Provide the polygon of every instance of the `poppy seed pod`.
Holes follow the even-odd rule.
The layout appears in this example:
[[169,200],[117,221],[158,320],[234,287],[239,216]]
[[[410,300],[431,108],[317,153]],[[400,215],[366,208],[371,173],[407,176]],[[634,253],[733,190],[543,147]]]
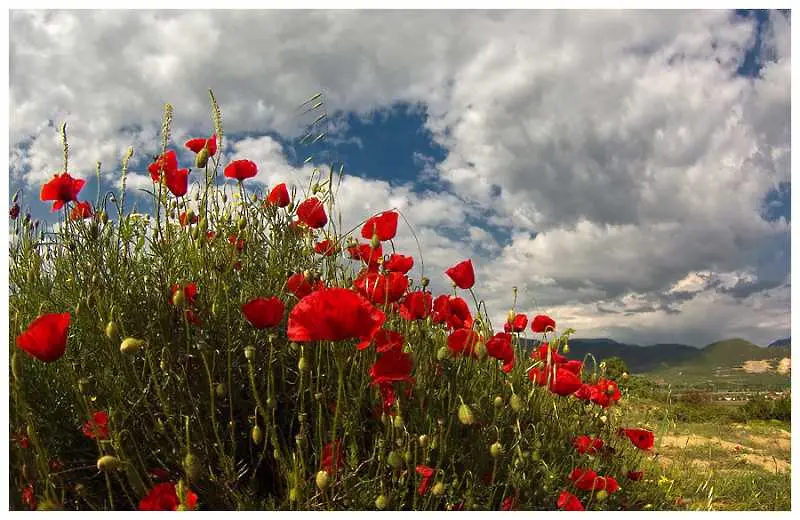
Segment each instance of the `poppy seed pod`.
[[510,405],[513,410],[518,413],[524,408],[524,404],[521,398],[517,394],[513,394],[510,399]]
[[132,353],[140,349],[145,343],[145,341],[131,337],[126,337],[122,342],[120,346],[120,351],[123,353]]
[[445,491],[445,487],[444,483],[440,482],[437,482],[432,488],[430,493],[434,496],[441,496],[443,495]]
[[100,457],[97,462],[97,467],[99,471],[107,472],[116,470],[120,467],[121,461],[117,457],[109,455],[105,455],[107,456]]
[[401,415],[400,416],[399,414],[394,417],[393,424],[396,429],[402,429],[405,425],[404,421]]
[[324,470],[320,470],[316,475],[315,480],[317,486],[320,490],[324,491],[329,487],[330,483],[330,478],[328,473]]
[[384,510],[387,506],[388,505],[388,501],[385,495],[381,494],[376,498],[375,503],[375,507],[380,510]]
[[462,404],[459,408],[457,414],[459,420],[462,424],[467,425],[472,425],[475,421],[473,412],[467,404]]
[[256,424],[251,431],[251,438],[254,444],[260,445],[263,440],[263,432],[261,428]]
[[392,451],[387,458],[387,462],[392,468],[397,469],[403,465],[403,460],[400,454],[396,451]]
[[196,158],[195,164],[197,168],[204,168],[207,166],[207,162],[209,157],[208,149],[204,147],[197,153]]
[[503,398],[500,396],[496,396],[493,402],[494,407],[498,409],[502,408],[504,404]]
[[250,345],[244,349],[245,357],[248,361],[253,361],[255,357],[255,352],[256,350],[254,346]]
[[178,307],[182,307],[185,302],[185,294],[183,290],[179,288],[174,291],[173,296],[173,304]]
[[117,336],[119,332],[119,328],[117,324],[113,321],[109,321],[105,328],[105,334],[109,339],[113,339]]
[[565,344],[562,349],[562,351],[564,354],[568,354],[570,351],[569,345],[567,344]]
[[490,447],[490,452],[491,456],[496,458],[502,456],[505,452],[504,448],[500,442],[494,442]]

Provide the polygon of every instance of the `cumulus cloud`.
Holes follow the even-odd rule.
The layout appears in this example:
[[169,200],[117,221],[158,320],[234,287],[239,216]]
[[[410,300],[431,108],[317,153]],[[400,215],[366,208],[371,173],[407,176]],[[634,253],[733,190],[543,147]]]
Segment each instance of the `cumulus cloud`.
[[[105,181],[118,184],[119,162],[128,146],[134,146],[139,161],[128,181],[129,188],[150,185],[143,167],[158,150],[161,110],[165,101],[175,105],[173,141],[211,133],[207,88],[213,88],[221,104],[227,141],[225,159],[247,157],[260,165],[259,188],[286,181],[303,187],[314,166],[290,167],[289,152],[272,136],[299,137],[305,121],[297,107],[306,95],[323,90],[330,114],[365,116],[404,102],[424,112],[426,129],[447,154],[442,162],[417,154],[418,181],[402,183],[346,175],[337,195],[346,228],[387,207],[398,207],[415,227],[416,238],[402,226],[397,245],[410,252],[422,245],[427,273],[442,291],[448,284],[438,273],[459,259],[472,257],[479,274],[479,291],[498,322],[506,314],[512,285],[520,288],[519,310],[546,312],[585,335],[609,335],[621,340],[661,337],[693,343],[738,334],[765,344],[788,331],[788,221],[762,219],[766,194],[789,180],[790,28],[788,16],[771,12],[761,37],[760,73],[754,78],[737,74],[756,38],[756,21],[724,11],[678,12],[238,12],[104,12],[14,11],[10,23],[10,169],[13,181],[33,188],[62,167],[57,124],[68,119],[72,169],[87,179],[100,160]],[[359,142],[341,117],[331,117],[330,143]],[[729,273],[733,285],[718,281]]]

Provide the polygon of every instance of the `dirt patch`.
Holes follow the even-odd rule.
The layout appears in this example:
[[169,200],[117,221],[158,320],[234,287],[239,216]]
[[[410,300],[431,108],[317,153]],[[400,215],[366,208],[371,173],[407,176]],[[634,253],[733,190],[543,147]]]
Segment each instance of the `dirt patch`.
[[782,358],[778,364],[776,371],[780,374],[788,374],[791,369],[791,362],[790,358]]
[[772,448],[774,447],[782,451],[790,452],[791,447],[791,439],[788,432],[781,432],[787,435],[786,436],[780,435],[776,438],[756,437],[751,437],[747,440],[760,447],[767,448]]
[[[770,472],[790,472],[790,465],[788,461],[754,453],[738,444],[717,438],[713,438],[696,435],[664,435],[661,440],[661,447],[666,448],[675,448],[680,449],[691,447],[711,445],[730,452],[731,456],[745,461],[750,464],[756,465]],[[752,437],[750,440],[759,445],[772,446],[777,445],[782,449],[790,450],[790,438],[781,436],[777,438]],[[706,468],[710,467],[710,461],[695,459],[690,462],[694,466]],[[674,461],[669,457],[659,456],[662,463],[670,464]]]
[[770,371],[772,367],[770,362],[766,360],[749,360],[744,363],[740,370],[750,373],[764,373]]

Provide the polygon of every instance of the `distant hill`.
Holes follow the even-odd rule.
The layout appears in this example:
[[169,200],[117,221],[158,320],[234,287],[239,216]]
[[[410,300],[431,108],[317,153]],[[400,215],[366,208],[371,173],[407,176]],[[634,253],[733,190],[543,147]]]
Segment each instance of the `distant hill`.
[[[632,374],[646,374],[661,381],[690,383],[705,382],[724,382],[736,386],[751,384],[761,384],[769,386],[789,385],[790,378],[786,370],[789,365],[782,359],[790,357],[790,346],[774,345],[764,348],[739,338],[730,339],[716,342],[701,348],[680,344],[660,344],[645,346],[621,343],[607,338],[573,339],[569,341],[569,358],[582,359],[589,353],[598,361],[607,358],[617,356],[625,360]],[[527,340],[530,349],[539,342]]]
[[777,347],[790,347],[791,343],[791,339],[790,337],[788,338],[780,339],[773,342],[768,345],[768,348]]

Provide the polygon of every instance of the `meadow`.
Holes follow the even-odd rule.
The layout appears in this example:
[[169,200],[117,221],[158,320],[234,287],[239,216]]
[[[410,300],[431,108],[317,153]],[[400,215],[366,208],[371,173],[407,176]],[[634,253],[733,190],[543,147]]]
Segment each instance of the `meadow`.
[[[87,201],[83,180],[70,174],[68,138],[63,127],[64,169],[42,186],[36,204],[51,203],[56,225],[48,228],[21,213],[18,199],[12,200],[10,262],[10,493],[12,509],[121,510],[651,510],[714,508],[713,494],[688,471],[677,479],[657,462],[658,424],[642,409],[639,397],[628,406],[619,385],[593,357],[569,359],[569,339],[575,330],[561,330],[543,309],[517,309],[517,288],[509,287],[508,321],[493,326],[480,296],[480,274],[466,258],[443,272],[425,273],[422,253],[395,250],[393,239],[406,217],[389,206],[351,230],[337,226],[336,187],[342,168],[320,167],[307,183],[271,186],[263,193],[254,189],[259,166],[246,158],[222,158],[224,135],[221,112],[211,94],[212,124],[207,134],[182,144],[171,141],[172,106],[165,106],[161,142],[152,144],[156,157],[147,169],[153,181],[147,213],[131,212],[125,181],[131,149],[120,167],[121,189]],[[453,287],[448,294],[431,294],[429,277],[444,277]],[[747,505],[779,508],[786,504],[768,493]],[[179,164],[174,151],[181,145],[195,153],[195,164]],[[532,351],[522,346],[522,337],[544,341]]]

